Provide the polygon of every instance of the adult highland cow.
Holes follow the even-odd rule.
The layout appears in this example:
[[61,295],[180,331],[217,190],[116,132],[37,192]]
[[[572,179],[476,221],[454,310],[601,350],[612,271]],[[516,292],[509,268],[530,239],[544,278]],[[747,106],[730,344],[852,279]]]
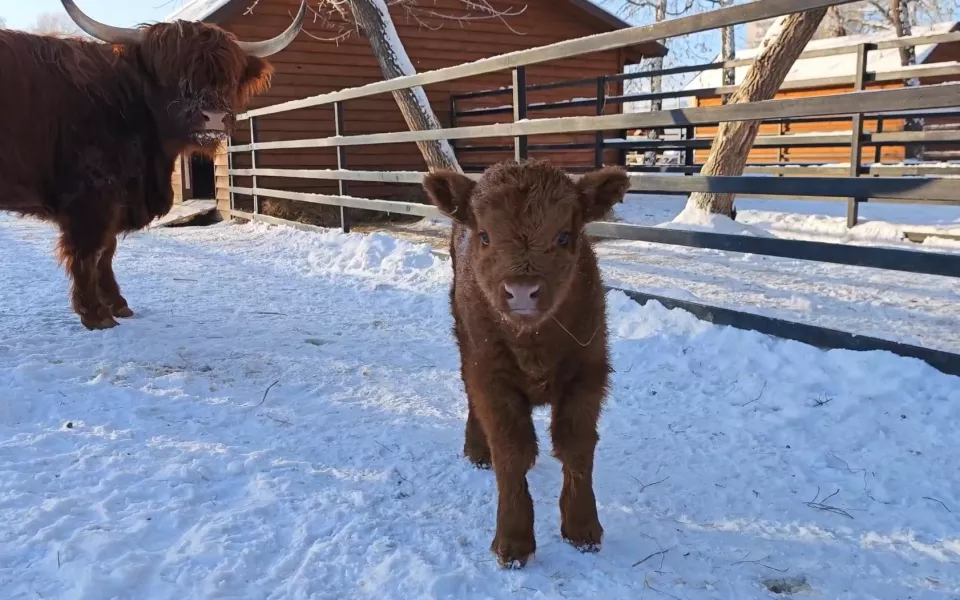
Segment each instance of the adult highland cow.
[[269,88],[273,70],[264,59],[289,45],[301,30],[306,11],[305,1],[291,26],[276,38],[259,42],[243,42],[214,25],[182,21],[155,24],[135,29],[113,27],[91,20],[70,0],[60,0],[78,27],[99,41],[38,35],[0,29],[0,209],[53,222],[61,232],[57,255],[72,280],[72,306],[87,329],[104,329],[118,325],[114,318],[133,316],[113,274],[112,263],[118,235],[142,229],[172,208],[171,176],[179,154],[197,152],[212,155],[232,131],[236,113],[245,109],[251,98]]
[[598,421],[610,374],[603,286],[596,258],[583,229],[587,223],[603,218],[629,188],[629,178],[622,169],[611,167],[592,172],[575,181],[559,169],[543,161],[495,164],[476,182],[456,172],[435,172],[425,177],[424,186],[433,204],[454,221],[450,245],[454,274],[450,298],[468,403],[464,453],[477,466],[494,468],[498,492],[496,531],[491,548],[503,567],[523,567],[535,550],[533,502],[525,478],[539,451],[531,414],[534,406],[552,407],[551,434],[554,454],[562,464],[563,484],[560,500],[561,536],[582,551],[597,551],[603,539],[592,484]]

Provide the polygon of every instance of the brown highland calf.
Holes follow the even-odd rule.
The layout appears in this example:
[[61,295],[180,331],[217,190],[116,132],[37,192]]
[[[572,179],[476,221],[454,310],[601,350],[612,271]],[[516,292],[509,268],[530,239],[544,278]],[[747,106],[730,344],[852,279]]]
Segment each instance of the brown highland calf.
[[582,551],[599,551],[603,530],[598,519],[592,480],[595,447],[598,442],[597,423],[608,387],[609,366],[604,292],[596,258],[583,230],[585,224],[602,218],[629,188],[629,178],[622,169],[609,167],[588,174],[576,181],[545,161],[497,164],[486,171],[478,182],[453,172],[436,172],[425,177],[424,187],[434,205],[454,221],[450,249],[455,273],[450,298],[468,403],[464,455],[478,467],[494,467],[498,490],[496,532],[491,547],[502,567],[522,568],[536,549],[533,505],[525,475],[534,464],[539,450],[531,412],[535,406],[552,406],[551,435],[555,457],[562,463],[563,485],[560,500],[561,536]]
[[134,315],[117,284],[112,265],[119,235],[139,230],[171,210],[173,198],[171,178],[179,154],[199,152],[212,156],[234,128],[235,116],[256,96],[269,88],[273,69],[265,59],[288,46],[302,29],[307,7],[304,0],[294,23],[278,36],[267,41],[247,42],[212,24],[179,21],[129,29],[97,23],[78,9],[73,0],[60,0],[69,17],[94,39],[64,38],[0,29],[0,210],[50,221],[61,230],[57,255],[72,280],[71,303],[86,329],[106,329],[117,325],[116,319]]

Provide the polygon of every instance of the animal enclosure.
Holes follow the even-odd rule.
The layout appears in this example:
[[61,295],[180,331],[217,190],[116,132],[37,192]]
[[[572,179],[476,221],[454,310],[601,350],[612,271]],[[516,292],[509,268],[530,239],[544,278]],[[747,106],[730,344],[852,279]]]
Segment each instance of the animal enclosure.
[[[252,168],[230,167],[231,216],[274,223],[282,221],[262,214],[261,199],[276,198],[340,207],[347,230],[350,210],[361,210],[430,217],[441,216],[433,207],[417,203],[364,198],[346,194],[319,194],[264,186],[264,178],[276,178],[346,182],[421,184],[424,172],[339,169],[277,169],[258,166],[273,152],[299,149],[352,151],[356,148],[433,140],[487,140],[512,137],[515,158],[528,158],[531,138],[562,133],[593,133],[654,128],[709,127],[725,121],[830,118],[852,118],[857,135],[847,136],[853,164],[858,165],[863,154],[863,124],[869,115],[958,109],[958,85],[952,84],[877,90],[865,90],[867,45],[857,46],[858,69],[854,90],[829,96],[775,99],[751,104],[698,107],[657,112],[531,119],[515,108],[516,123],[453,127],[440,130],[344,135],[331,137],[261,141],[256,123],[267,116],[326,106],[337,112],[348,102],[415,86],[428,86],[513,69],[516,80],[528,66],[816,8],[844,4],[844,0],[763,0],[692,17],[576,39],[401,78],[282,103],[252,110],[239,118],[249,121],[252,143],[230,143],[229,156],[235,166],[244,155]],[[856,224],[858,206],[864,202],[914,203],[953,206],[960,204],[960,190],[951,179],[930,174],[906,177],[862,177],[859,168],[845,177],[782,176],[778,177],[723,177],[648,175],[632,177],[631,191],[649,193],[725,192],[789,198],[826,197],[849,203],[848,220]],[[588,226],[590,236],[722,250],[955,277],[960,277],[960,257],[937,253],[860,247],[826,243],[673,230],[599,221]],[[923,359],[951,373],[960,370],[958,355],[752,315],[723,313],[712,307],[656,297],[673,306],[681,306],[709,319],[823,346],[855,348],[883,348]],[[951,130],[883,133],[883,143],[934,143],[958,137]],[[514,107],[523,107],[524,86],[513,87]],[[913,44],[913,40],[895,40],[890,47]],[[634,292],[634,298],[654,298]],[[723,68],[715,64],[695,68]]]
[[[586,0],[524,0],[525,10],[503,21],[470,19],[462,25],[451,19],[432,18],[429,30],[407,16],[397,4],[390,8],[394,24],[413,65],[419,70],[438,69],[485,58],[491,54],[507,53],[578,37],[626,29],[630,25]],[[383,76],[366,39],[355,33],[349,35],[351,24],[336,19],[322,27],[317,21],[306,24],[306,31],[272,61],[275,71],[271,89],[253,101],[252,109],[304,97],[377,82]],[[319,105],[305,110],[279,113],[258,120],[257,133],[259,141],[280,141],[294,136],[323,137],[338,133],[369,134],[406,128],[405,120],[390,94],[363,97],[339,108],[340,130],[335,127],[333,105]],[[167,20],[209,18],[241,39],[269,37],[282,29],[295,5],[293,0],[259,0],[251,10],[245,0],[193,1],[171,15]],[[646,57],[664,55],[665,49],[656,39],[533,66],[527,74],[530,84],[618,73]],[[360,170],[389,169],[421,172],[426,166],[413,143],[396,147],[373,145],[351,149],[348,159],[351,168]],[[428,96],[433,111],[444,126],[456,126],[452,96],[478,88],[511,86],[510,71],[493,71],[471,79],[442,81],[430,88]],[[305,169],[333,168],[337,165],[335,154],[293,149],[260,155],[258,168]],[[412,187],[369,181],[351,183],[350,194],[363,197],[409,199]],[[305,192],[336,193],[336,182],[313,179],[265,177],[262,181],[272,187]],[[177,197],[191,198],[188,160],[181,156],[180,174],[174,174],[173,185]],[[224,213],[228,209],[226,155],[217,156],[218,195]],[[464,13],[460,0],[430,0],[430,10],[443,16]],[[573,165],[593,157],[589,147],[576,153],[560,152],[549,155],[555,163]],[[540,92],[539,99],[562,100],[564,90]],[[237,167],[251,167],[247,154],[235,157]],[[236,142],[249,141],[249,131],[237,132]],[[489,124],[503,121],[494,114],[480,121]],[[490,98],[487,106],[503,103],[497,98]],[[593,136],[585,132],[580,137],[589,142]],[[611,104],[607,112],[618,111],[620,106]],[[567,115],[585,114],[573,109]],[[568,136],[559,135],[557,139],[567,141]]]

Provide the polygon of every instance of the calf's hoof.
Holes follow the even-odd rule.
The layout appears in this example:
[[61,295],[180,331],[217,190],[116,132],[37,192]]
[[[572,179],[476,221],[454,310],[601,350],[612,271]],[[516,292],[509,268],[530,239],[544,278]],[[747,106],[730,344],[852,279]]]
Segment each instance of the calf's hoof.
[[492,552],[496,555],[498,563],[502,569],[521,569],[525,567],[530,557],[535,553],[536,547],[535,541],[532,537],[528,539],[524,538],[497,535],[494,539],[491,545]]
[[489,470],[492,465],[492,461],[489,452],[485,453],[473,452],[468,449],[464,449],[464,455],[470,462],[473,466],[479,469]]
[[103,330],[115,327],[119,324],[112,317],[100,318],[91,318],[81,317],[81,322],[84,327],[89,330]]
[[120,318],[129,318],[134,316],[134,312],[127,306],[121,307],[112,309],[113,316]]
[[476,460],[470,459],[473,466],[478,469],[485,470],[490,470],[492,465],[490,459],[480,459]]
[[561,534],[563,539],[580,551],[584,553],[595,553],[600,551],[603,534],[603,528],[597,520],[591,523],[571,525],[563,524],[561,528]]

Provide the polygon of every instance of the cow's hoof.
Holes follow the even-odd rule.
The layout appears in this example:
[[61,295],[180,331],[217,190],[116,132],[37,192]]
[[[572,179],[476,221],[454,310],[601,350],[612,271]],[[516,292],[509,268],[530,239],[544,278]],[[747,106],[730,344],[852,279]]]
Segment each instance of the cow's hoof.
[[118,318],[129,318],[134,316],[134,312],[127,306],[122,307],[113,309],[113,315]]
[[521,569],[525,567],[530,558],[535,552],[536,547],[535,540],[517,538],[513,539],[497,536],[491,545],[491,549],[496,556],[499,566],[504,569]]

